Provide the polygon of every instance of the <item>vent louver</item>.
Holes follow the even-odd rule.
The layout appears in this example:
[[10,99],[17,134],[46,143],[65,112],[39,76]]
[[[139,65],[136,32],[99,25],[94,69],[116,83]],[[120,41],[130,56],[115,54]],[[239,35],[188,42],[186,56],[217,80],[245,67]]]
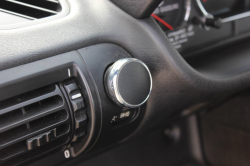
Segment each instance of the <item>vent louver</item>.
[[61,91],[57,85],[51,85],[8,99],[0,102],[0,162],[6,164],[6,160],[12,159],[11,161],[16,163],[7,163],[7,165],[11,165],[40,154],[40,153],[60,147],[66,144],[70,138],[70,130],[71,124],[69,110]]
[[51,16],[56,15],[62,11],[62,8],[58,0],[1,0],[0,3],[0,11],[10,14],[26,18],[32,20],[39,19]]

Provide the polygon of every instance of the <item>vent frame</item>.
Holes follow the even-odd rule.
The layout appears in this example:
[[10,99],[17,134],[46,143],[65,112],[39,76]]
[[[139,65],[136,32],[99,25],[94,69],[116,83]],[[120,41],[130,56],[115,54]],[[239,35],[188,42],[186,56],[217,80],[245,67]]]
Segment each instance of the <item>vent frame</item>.
[[[11,107],[2,108],[0,111],[0,117],[9,113],[15,111],[19,110],[35,103],[42,103],[30,109],[30,112],[24,113],[20,116],[17,116],[12,119],[10,123],[9,120],[2,120],[0,126],[0,155],[0,162],[4,163],[8,160],[15,158],[19,158],[20,155],[31,155],[35,149],[35,151],[39,151],[38,148],[35,148],[30,151],[25,144],[27,140],[38,135],[56,128],[63,127],[67,129],[62,129],[62,132],[56,137],[51,140],[48,144],[56,140],[60,141],[62,139],[66,140],[66,136],[68,139],[61,144],[56,146],[60,147],[66,145],[72,137],[71,129],[72,125],[71,114],[69,111],[69,108],[61,90],[58,85],[54,84],[55,88],[50,92],[36,96],[35,98],[29,99]],[[18,132],[13,136],[12,131],[18,131],[18,127],[26,125],[26,129],[22,127],[23,131]],[[14,150],[8,147],[15,147],[15,145],[19,145],[22,144],[18,150]],[[24,97],[25,95],[29,95],[32,93],[37,91],[36,90],[18,96]],[[44,150],[48,151],[52,149],[43,148],[46,144],[40,147]],[[0,107],[5,104],[4,100],[0,105]],[[48,148],[55,148],[51,144]],[[11,114],[5,117],[12,118]],[[4,136],[8,131],[10,135]],[[4,155],[4,153],[9,153],[8,155]],[[56,100],[52,100],[53,97]],[[57,105],[53,105],[54,102]],[[14,98],[10,98],[9,100]],[[16,123],[12,123],[16,121]]]
[[[30,21],[23,22],[11,24],[4,25],[0,25],[0,30],[8,30],[15,29],[23,27],[35,25],[52,21],[62,18],[66,16],[70,13],[70,9],[68,4],[66,0],[58,0],[58,1],[61,6],[61,10],[58,14],[51,16],[38,19],[37,19]],[[20,17],[23,17],[19,15],[19,16],[15,14],[11,14],[6,11],[8,14]],[[2,12],[4,12],[4,10],[0,10]]]
[[[61,83],[67,79],[74,78],[77,82],[88,107],[87,106],[88,117],[87,134],[82,138],[77,146],[71,147],[67,144],[68,146],[58,147],[53,150],[44,152],[32,158],[28,158],[28,156],[23,156],[23,161],[15,160],[19,163],[24,163],[26,165],[35,161],[42,159],[52,151],[57,151],[58,153],[66,148],[70,148],[72,157],[77,157],[81,152],[86,152],[93,148],[99,137],[102,125],[101,126],[102,113],[100,109],[98,93],[92,78],[89,72],[87,67],[82,58],[77,51],[73,51],[65,53],[30,63],[1,71],[0,74],[0,78],[5,78],[0,80],[0,101],[34,90],[47,85],[56,83],[59,84],[62,91],[64,93],[63,87],[61,87]],[[10,161],[12,165],[13,159],[6,162],[7,166]],[[68,98],[65,94],[65,100]],[[2,163],[3,166],[6,163]],[[81,90],[84,88],[84,91]]]

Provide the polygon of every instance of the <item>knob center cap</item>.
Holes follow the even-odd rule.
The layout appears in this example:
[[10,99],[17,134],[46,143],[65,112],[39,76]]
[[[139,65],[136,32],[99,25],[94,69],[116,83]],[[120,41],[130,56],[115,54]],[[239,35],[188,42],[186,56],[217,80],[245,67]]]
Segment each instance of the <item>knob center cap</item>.
[[152,80],[150,72],[147,66],[141,61],[137,59],[131,58],[125,58],[127,59],[123,59],[119,60],[112,65],[107,71],[105,75],[105,84],[106,90],[109,96],[114,102],[123,107],[134,108],[138,107],[147,101],[148,98],[151,92],[152,86]]

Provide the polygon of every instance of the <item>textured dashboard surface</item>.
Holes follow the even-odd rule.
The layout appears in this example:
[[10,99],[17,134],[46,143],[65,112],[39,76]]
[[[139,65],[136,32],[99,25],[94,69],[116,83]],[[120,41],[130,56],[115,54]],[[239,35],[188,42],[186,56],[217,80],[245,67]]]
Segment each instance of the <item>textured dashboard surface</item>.
[[136,18],[145,18],[150,16],[158,5],[163,1],[161,0],[142,0],[138,1],[132,0],[110,0],[122,9],[131,15]]
[[232,77],[215,78],[203,75],[192,68],[186,62],[172,46],[156,22],[151,18],[138,20],[125,13],[109,1],[105,0],[100,1],[88,0],[68,0],[71,10],[69,15],[55,21],[18,29],[0,31],[0,70],[2,70],[35,61],[55,55],[73,50],[100,43],[112,43],[121,46],[134,57],[139,59],[147,64],[152,74],[153,82],[153,87],[151,95],[147,103],[147,108],[145,117],[139,129],[141,131],[147,131],[164,122],[168,116],[174,112],[184,109],[188,106],[202,102],[206,102],[219,97],[245,89],[250,86],[250,73],[246,72]]

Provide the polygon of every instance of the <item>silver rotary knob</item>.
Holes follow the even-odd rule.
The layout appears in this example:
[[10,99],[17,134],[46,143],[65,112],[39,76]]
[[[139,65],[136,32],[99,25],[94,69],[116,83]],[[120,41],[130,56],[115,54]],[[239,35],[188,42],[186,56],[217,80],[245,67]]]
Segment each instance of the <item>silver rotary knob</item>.
[[126,59],[121,59],[117,61],[111,66],[110,66],[106,72],[104,77],[104,81],[105,87],[109,97],[117,104],[122,107],[135,108],[139,107],[140,106],[146,102],[151,92],[152,86],[152,78],[149,70],[147,66],[141,61],[137,59],[133,58],[124,58]]

